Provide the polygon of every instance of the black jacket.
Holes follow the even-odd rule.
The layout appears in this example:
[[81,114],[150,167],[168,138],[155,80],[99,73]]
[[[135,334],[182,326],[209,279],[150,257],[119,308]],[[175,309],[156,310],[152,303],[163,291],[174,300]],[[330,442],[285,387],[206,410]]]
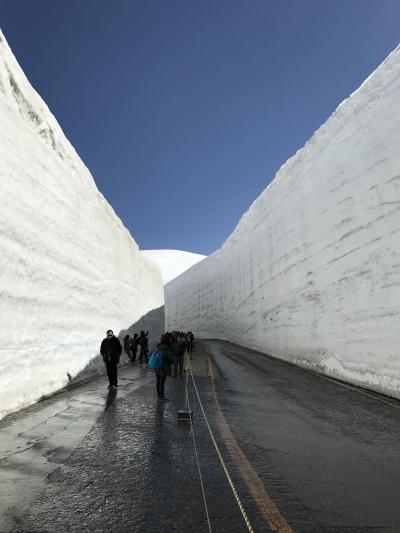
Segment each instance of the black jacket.
[[186,343],[180,342],[175,342],[172,346],[172,352],[174,356],[183,356],[185,352],[186,347]]
[[127,337],[124,337],[124,349],[127,354],[128,356],[131,348],[131,340],[129,336],[125,336]]
[[100,351],[103,357],[104,363],[110,362],[114,362],[112,363],[118,364],[122,351],[122,347],[120,342],[118,338],[114,336],[109,338],[107,337],[102,341]]

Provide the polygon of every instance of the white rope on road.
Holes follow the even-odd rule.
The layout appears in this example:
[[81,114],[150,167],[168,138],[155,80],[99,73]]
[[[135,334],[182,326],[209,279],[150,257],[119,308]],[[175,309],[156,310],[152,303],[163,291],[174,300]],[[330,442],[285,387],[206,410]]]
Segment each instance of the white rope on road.
[[189,416],[191,431],[196,458],[199,475],[201,488],[202,492],[204,505],[206,514],[209,532],[212,533],[211,523],[210,521],[207,503],[203,480],[200,466],[195,437],[193,425],[192,420],[192,413],[189,396],[188,391],[188,385],[187,372],[186,374],[186,397],[189,414]]
[[[209,423],[200,398],[194,378],[189,356],[187,357],[190,373],[199,404],[214,446],[223,469],[233,493],[240,510],[249,532],[254,533],[252,526],[232,480],[215,438]],[[191,422],[191,416],[190,419]],[[208,517],[208,511],[207,514]]]

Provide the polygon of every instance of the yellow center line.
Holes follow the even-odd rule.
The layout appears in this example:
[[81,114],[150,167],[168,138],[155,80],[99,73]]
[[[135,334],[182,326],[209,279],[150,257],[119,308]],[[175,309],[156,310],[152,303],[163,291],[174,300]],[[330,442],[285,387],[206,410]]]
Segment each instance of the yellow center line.
[[280,533],[293,533],[293,531],[284,518],[266,490],[260,478],[251,465],[249,461],[237,442],[226,420],[217,396],[213,366],[214,366],[210,358],[208,359],[209,380],[216,408],[217,418],[217,423],[226,446],[230,454],[237,466],[242,478],[269,528]]

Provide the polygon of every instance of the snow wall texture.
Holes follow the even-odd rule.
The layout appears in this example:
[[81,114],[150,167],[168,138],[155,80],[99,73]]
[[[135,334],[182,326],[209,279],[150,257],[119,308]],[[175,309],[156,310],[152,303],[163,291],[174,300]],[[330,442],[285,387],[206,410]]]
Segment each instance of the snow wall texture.
[[122,337],[126,330],[150,329],[150,340],[155,340],[164,329],[163,284],[159,267],[141,255],[133,239],[97,188],[88,170],[78,156],[45,104],[28,82],[4,38],[0,32],[0,264],[0,303],[2,342],[0,353],[0,417],[33,403],[43,396],[52,393],[68,383],[68,372],[73,379],[104,367],[99,354],[100,343],[109,327]]
[[199,337],[228,340],[334,377],[400,398],[400,47],[397,47],[359,89],[343,102],[328,120],[296,154],[281,167],[274,180],[256,200],[242,218],[232,234],[219,250],[172,281],[165,288],[167,328],[191,330]]

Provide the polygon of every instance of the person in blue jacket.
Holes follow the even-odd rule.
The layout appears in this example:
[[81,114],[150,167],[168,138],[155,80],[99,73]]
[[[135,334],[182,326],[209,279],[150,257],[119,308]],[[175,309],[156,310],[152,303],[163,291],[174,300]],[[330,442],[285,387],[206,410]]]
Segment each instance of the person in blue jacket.
[[164,334],[161,339],[160,343],[157,343],[156,350],[160,350],[163,354],[163,367],[159,370],[155,371],[156,379],[156,386],[158,399],[161,401],[168,401],[168,398],[165,397],[165,383],[167,375],[171,375],[171,366],[173,362],[173,357],[171,349],[171,339],[169,334]]

